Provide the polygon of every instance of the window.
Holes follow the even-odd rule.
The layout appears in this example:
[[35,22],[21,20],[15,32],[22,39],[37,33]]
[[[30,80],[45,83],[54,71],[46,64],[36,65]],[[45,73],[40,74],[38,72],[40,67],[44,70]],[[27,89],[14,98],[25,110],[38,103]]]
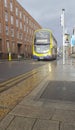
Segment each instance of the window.
[[0,25],[0,34],[2,31],[1,22]]
[[10,50],[10,48],[9,41],[6,41],[6,46],[8,53]]
[[14,24],[14,20],[12,15],[11,18],[11,24]]
[[6,27],[6,35],[9,35],[9,29],[7,24]]
[[24,32],[26,32],[26,25],[24,23]]
[[10,10],[13,11],[13,4],[11,0],[10,3]]
[[14,37],[14,30],[15,29],[11,28],[11,37]]
[[27,26],[27,32],[28,34],[28,30],[29,30]]
[[18,40],[19,38],[19,33],[17,29],[16,31],[16,36]]
[[16,19],[16,27],[18,27],[19,23],[18,19]]
[[4,0],[4,4],[6,8],[7,6],[7,0]]
[[12,45],[12,51],[14,54],[15,50],[15,42],[13,40]]
[[22,19],[22,12],[20,10],[20,19]]
[[22,29],[22,22],[20,22],[20,29]]
[[16,6],[16,16],[18,16],[18,8]]
[[28,16],[26,19],[27,25],[28,23]]
[[24,23],[26,18],[25,15],[23,15],[24,19]]
[[23,36],[21,32],[19,35],[20,40],[21,38],[21,41]]
[[8,22],[8,12],[5,12],[5,21]]

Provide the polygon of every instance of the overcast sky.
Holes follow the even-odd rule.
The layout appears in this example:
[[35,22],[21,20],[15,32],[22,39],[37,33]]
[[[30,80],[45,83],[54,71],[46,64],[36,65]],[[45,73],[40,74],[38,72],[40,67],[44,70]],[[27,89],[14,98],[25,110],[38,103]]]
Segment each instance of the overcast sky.
[[75,27],[75,0],[45,0],[47,1],[43,0],[18,0],[19,2],[32,17],[44,28],[48,28],[51,29],[54,35],[58,42],[58,45],[62,45],[62,27],[60,25],[60,16],[62,12],[63,7],[65,10],[65,30],[67,30],[69,34],[70,33],[72,36],[73,27]]

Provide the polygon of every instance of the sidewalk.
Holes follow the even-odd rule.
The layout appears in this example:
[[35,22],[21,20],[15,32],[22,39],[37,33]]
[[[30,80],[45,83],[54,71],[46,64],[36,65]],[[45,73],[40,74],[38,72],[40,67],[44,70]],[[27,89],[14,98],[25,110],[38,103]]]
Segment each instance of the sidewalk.
[[[5,117],[0,123],[0,130],[75,130],[75,102],[70,100],[74,100],[68,97],[70,96],[68,95],[69,93],[75,94],[74,90],[75,82],[75,62],[67,61],[65,65],[61,64],[63,63],[58,62],[56,67],[55,70],[52,71],[50,67],[50,72],[47,78],[39,84],[37,88],[36,88],[26,97]],[[55,87],[54,89],[55,84],[59,90],[54,91]],[[54,96],[50,94],[53,92],[55,94]],[[72,86],[73,91],[70,90],[70,86],[71,88]],[[56,91],[61,93],[62,94],[56,93],[56,92]],[[62,101],[62,99],[61,95],[64,97]],[[50,88],[53,87],[52,89]],[[61,90],[62,87],[62,92]],[[56,100],[59,99],[61,100]],[[68,92],[68,93],[67,92],[66,89]]]

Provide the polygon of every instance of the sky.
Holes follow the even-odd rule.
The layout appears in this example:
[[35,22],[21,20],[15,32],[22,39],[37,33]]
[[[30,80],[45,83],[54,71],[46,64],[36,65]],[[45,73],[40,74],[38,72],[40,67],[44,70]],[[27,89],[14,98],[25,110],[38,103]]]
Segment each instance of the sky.
[[62,11],[62,9],[65,9],[64,13],[65,17],[64,22],[65,20],[65,32],[68,31],[66,32],[70,34],[70,36],[71,36],[73,32],[73,28],[75,27],[75,0],[45,0],[47,1],[43,0],[17,0],[28,13],[43,27],[41,28],[47,28],[51,30],[52,30],[52,32],[54,35],[58,43],[58,46],[62,46],[63,42],[62,33],[63,31],[61,25],[60,18]]

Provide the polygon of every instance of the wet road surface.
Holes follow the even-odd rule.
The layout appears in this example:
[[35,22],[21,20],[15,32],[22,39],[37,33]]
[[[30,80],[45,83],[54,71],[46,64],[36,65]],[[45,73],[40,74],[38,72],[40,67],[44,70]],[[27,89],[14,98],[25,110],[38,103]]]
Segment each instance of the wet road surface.
[[30,71],[36,68],[45,64],[44,62],[39,62],[31,60],[26,60],[22,61],[12,61],[8,62],[10,61],[0,62],[0,82],[2,82],[17,76],[20,75],[21,75]]

